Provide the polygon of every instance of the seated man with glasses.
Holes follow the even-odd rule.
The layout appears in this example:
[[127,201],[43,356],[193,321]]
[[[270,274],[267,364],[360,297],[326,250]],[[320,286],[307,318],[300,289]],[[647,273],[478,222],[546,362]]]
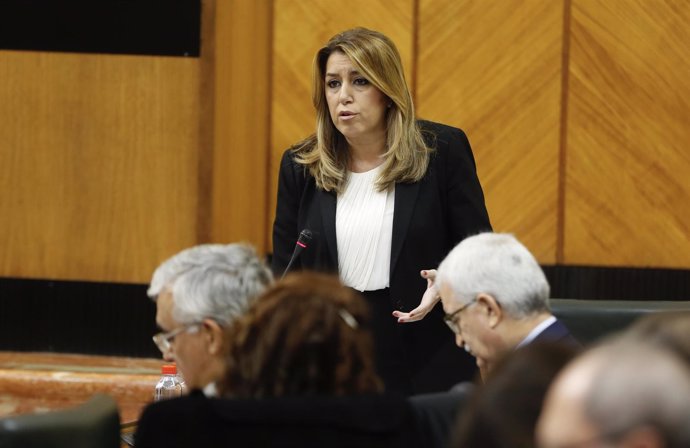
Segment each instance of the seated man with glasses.
[[[443,319],[455,336],[456,344],[474,356],[481,375],[485,379],[488,372],[503,355],[517,348],[539,340],[546,340],[579,346],[566,327],[552,315],[549,309],[549,285],[543,272],[533,255],[511,234],[483,233],[464,239],[449,253],[436,271],[430,270],[425,273],[430,282],[431,294],[440,294],[443,308],[446,314]],[[472,384],[460,383],[448,392],[413,396],[411,400],[427,438],[426,446],[446,446],[449,432],[460,407],[470,393]]]
[[186,249],[162,263],[154,273],[147,293],[157,304],[156,322],[162,332],[152,338],[167,361],[175,361],[189,389],[202,389],[206,395],[216,395],[215,384],[225,376],[228,347],[227,334],[228,327],[247,310],[253,298],[259,295],[272,281],[272,274],[251,246],[243,244],[208,244]]
[[459,243],[442,262],[436,274],[435,284],[440,294],[445,315],[444,320],[455,335],[457,345],[473,355],[483,378],[494,363],[505,353],[538,340],[545,340],[573,345],[578,345],[566,327],[551,314],[549,307],[549,285],[543,272],[533,255],[511,234],[483,233],[466,239]]

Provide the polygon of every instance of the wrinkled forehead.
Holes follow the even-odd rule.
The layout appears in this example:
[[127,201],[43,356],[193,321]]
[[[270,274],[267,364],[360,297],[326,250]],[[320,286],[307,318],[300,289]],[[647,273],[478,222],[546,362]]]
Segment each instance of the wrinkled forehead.
[[438,288],[444,312],[449,313],[457,308],[462,305],[460,300],[455,294],[451,286],[446,282],[441,282],[438,284]]

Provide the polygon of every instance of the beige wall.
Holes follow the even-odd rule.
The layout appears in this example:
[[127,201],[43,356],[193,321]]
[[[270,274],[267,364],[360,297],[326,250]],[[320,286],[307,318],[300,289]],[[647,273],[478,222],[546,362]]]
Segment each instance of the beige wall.
[[145,282],[159,261],[182,248],[202,242],[250,241],[262,252],[270,251],[270,230],[275,202],[277,163],[285,147],[312,132],[314,118],[309,95],[311,60],[317,49],[334,33],[357,24],[381,30],[398,44],[420,116],[464,128],[471,140],[495,230],[514,232],[545,263],[690,268],[690,61],[690,2],[645,0],[509,0],[478,2],[466,0],[355,0],[336,10],[326,0],[205,0],[201,58],[179,58],[0,51],[0,276]]

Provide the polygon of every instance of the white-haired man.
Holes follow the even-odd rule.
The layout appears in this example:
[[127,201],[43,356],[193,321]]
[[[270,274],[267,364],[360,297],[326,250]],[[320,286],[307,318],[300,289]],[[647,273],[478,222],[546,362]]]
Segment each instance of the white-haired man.
[[[548,301],[550,289],[544,274],[533,255],[511,234],[483,233],[464,239],[448,254],[437,270],[426,270],[421,273],[428,281],[428,288],[419,308],[407,314],[397,313],[400,322],[412,322],[424,317],[425,311],[437,302],[440,294],[446,322],[455,335],[457,345],[473,355],[483,377],[506,352],[539,340],[558,341],[565,344],[579,346],[566,327],[551,314]],[[426,439],[425,447],[447,447],[449,434],[460,405],[468,398],[472,384],[459,382],[450,392],[413,396],[411,401]]]
[[250,245],[242,244],[206,244],[184,250],[162,263],[154,272],[147,294],[157,303],[156,323],[162,331],[154,337],[154,341],[163,354],[164,359],[175,362],[189,389],[202,389],[208,395],[215,395],[215,384],[225,375],[227,344],[226,331],[231,324],[246,311],[252,299],[259,295],[272,282],[272,273]]
[[504,353],[537,340],[559,341],[568,344],[578,344],[566,327],[551,314],[549,307],[549,285],[543,272],[533,255],[513,235],[498,233],[484,233],[464,239],[451,251],[439,266],[435,281],[441,297],[446,322],[455,335],[457,344],[474,356],[481,373],[485,374]]
[[673,448],[690,447],[690,369],[677,354],[657,345],[623,340],[607,344],[586,352],[566,367],[558,376],[548,391],[536,431],[539,448],[600,447],[639,448]]

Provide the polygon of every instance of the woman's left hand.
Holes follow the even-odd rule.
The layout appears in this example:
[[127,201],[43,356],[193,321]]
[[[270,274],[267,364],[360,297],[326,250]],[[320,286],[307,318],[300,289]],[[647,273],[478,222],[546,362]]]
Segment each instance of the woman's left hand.
[[398,323],[407,323],[421,320],[430,312],[440,299],[440,296],[437,288],[435,284],[436,270],[422,270],[420,274],[423,278],[427,279],[427,288],[418,307],[407,313],[399,311],[393,311],[392,315],[398,319]]

